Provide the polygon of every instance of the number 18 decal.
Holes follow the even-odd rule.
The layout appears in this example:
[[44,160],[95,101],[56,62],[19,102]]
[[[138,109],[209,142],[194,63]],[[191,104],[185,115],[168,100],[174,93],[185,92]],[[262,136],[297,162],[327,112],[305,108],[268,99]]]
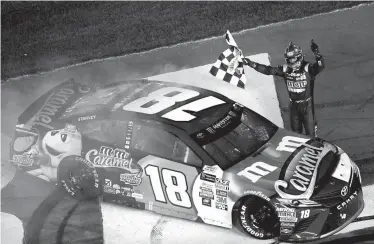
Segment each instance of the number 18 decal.
[[[192,98],[200,95],[200,93],[196,91],[178,87],[164,87],[148,94],[148,96],[139,98],[122,107],[123,110],[141,113],[150,114],[155,114],[160,112],[173,106],[178,102],[182,102]],[[192,102],[175,109],[161,116],[164,118],[176,121],[190,121],[196,117],[184,111],[190,110],[188,111],[198,112],[211,107],[221,104],[226,103],[218,98],[212,96],[208,96]]]
[[309,209],[301,211],[301,217],[302,219],[307,218],[309,218],[310,214],[310,210]]
[[145,167],[145,172],[150,178],[151,185],[155,196],[155,200],[160,202],[167,203],[164,193],[163,188],[161,181],[162,176],[162,181],[165,186],[165,189],[168,200],[174,205],[187,208],[191,208],[192,204],[191,203],[190,197],[187,191],[188,189],[186,177],[182,172],[175,171],[168,169],[162,169],[160,178],[159,167],[153,165],[149,165]]

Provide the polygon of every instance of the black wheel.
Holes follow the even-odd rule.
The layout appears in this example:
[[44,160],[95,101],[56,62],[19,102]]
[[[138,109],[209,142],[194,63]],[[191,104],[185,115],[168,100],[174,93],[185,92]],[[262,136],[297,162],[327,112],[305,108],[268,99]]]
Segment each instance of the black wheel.
[[66,190],[68,194],[78,200],[84,200],[94,198],[100,195],[100,185],[98,175],[94,167],[90,162],[83,158],[79,156],[70,156],[63,158],[59,165],[57,173],[58,179],[59,184]]
[[238,217],[239,223],[245,232],[254,237],[258,239],[271,239],[279,236],[279,221],[277,216],[275,210],[269,202],[263,199],[255,197],[247,197],[239,206],[238,213]]

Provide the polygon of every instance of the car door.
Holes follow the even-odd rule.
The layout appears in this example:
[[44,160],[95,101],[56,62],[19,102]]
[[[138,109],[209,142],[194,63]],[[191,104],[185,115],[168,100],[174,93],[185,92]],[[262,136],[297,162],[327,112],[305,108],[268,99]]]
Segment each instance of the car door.
[[132,151],[145,155],[137,162],[143,169],[142,181],[140,185],[133,188],[140,194],[138,200],[144,203],[146,209],[162,214],[189,219],[196,220],[197,212],[193,204],[192,193],[194,183],[201,170],[202,165],[202,161],[191,148],[186,145],[179,137],[161,128],[154,127],[147,125],[135,123],[132,132],[132,137],[130,146]]

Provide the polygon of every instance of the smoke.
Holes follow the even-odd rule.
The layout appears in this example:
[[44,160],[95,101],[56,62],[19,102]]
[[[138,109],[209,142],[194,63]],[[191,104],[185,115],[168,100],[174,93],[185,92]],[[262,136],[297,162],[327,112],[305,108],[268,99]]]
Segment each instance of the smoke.
[[[9,132],[11,132],[17,121],[17,117],[33,102],[39,97],[54,87],[72,78],[78,83],[93,85],[93,84],[102,85],[110,83],[145,78],[163,73],[172,72],[189,67],[178,67],[177,65],[169,63],[163,64],[155,64],[147,62],[143,66],[141,58],[127,57],[123,59],[111,60],[101,62],[89,63],[77,66],[72,66],[68,68],[24,77],[19,79],[9,81],[1,85],[1,102],[2,122],[1,131],[10,136]],[[62,56],[60,61],[55,59],[51,62],[41,60],[40,62],[44,64],[47,69],[49,63],[67,62]]]

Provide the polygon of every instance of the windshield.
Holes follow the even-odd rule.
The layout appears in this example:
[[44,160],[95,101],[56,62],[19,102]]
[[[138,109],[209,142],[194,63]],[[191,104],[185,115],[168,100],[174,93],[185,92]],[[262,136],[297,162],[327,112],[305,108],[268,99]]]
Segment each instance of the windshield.
[[248,157],[263,145],[275,134],[278,129],[278,127],[268,120],[260,115],[238,104],[234,104],[233,108],[223,117],[208,127],[192,135],[193,139],[210,155],[223,170],[227,169],[239,162]]

